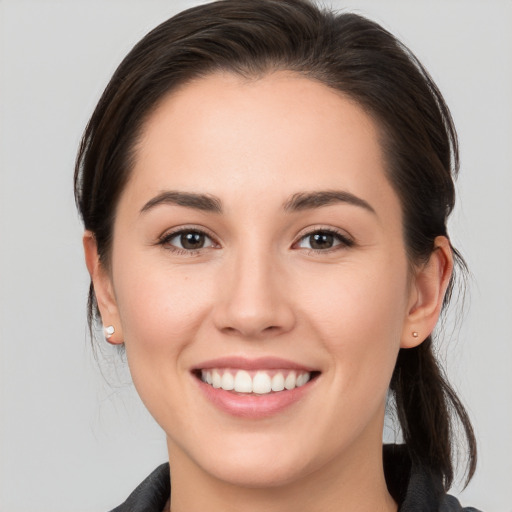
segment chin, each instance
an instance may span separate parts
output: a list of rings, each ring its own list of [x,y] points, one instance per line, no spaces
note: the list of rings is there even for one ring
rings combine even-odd
[[[299,464],[274,459],[272,460],[242,460],[237,457],[236,459],[225,458],[223,463],[203,468],[209,473],[217,479],[233,486],[258,489],[265,488],[278,488],[299,480],[310,472],[307,468]]]
[[[194,465],[196,470],[226,484],[238,487],[249,488],[279,488],[300,480],[325,463],[324,458],[328,458],[328,454],[321,454],[322,450],[308,450],[305,442],[298,439],[290,439],[290,435],[276,435],[272,436],[256,434],[249,435],[234,435],[229,439],[219,437],[211,440],[208,444],[194,445],[193,449],[183,455]],[[170,460],[173,461],[173,454],[170,450]]]

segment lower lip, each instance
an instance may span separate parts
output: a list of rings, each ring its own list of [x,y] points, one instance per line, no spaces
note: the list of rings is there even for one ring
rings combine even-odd
[[[194,377],[198,384],[200,389],[206,398],[217,407],[223,411],[231,415],[251,419],[256,419],[265,418],[280,413],[303,398],[316,382],[317,378],[310,380],[305,385],[289,390],[260,395],[256,394],[240,394],[214,387]]]

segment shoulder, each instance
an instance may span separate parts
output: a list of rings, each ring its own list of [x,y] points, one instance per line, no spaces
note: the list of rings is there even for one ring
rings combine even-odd
[[[169,464],[165,463],[157,467],[130,495],[126,501],[110,512],[162,512],[170,496],[170,479]]]
[[[399,512],[481,512],[471,507],[464,508],[456,498],[446,493],[442,483],[441,477],[422,466],[411,462],[405,445],[384,445],[384,467],[387,485],[390,493],[399,505]]]
[[[443,498],[441,503],[440,512],[482,512],[472,507],[462,507],[459,501],[454,497],[450,495],[446,494]]]

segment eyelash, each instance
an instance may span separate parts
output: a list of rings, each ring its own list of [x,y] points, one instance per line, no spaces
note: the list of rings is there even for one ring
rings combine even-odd
[[[163,234],[159,239],[157,243],[177,255],[184,256],[194,256],[199,255],[202,250],[212,247],[218,246],[218,244],[208,232],[201,228],[189,227],[191,228],[183,227],[174,231]],[[177,247],[169,242],[175,238],[185,234],[198,234],[203,236],[211,241],[212,245],[207,247],[202,247],[198,249],[188,249]]]
[[[296,246],[306,239],[316,234],[329,235],[333,237],[338,243],[331,247],[332,248],[324,249],[304,248],[307,254],[311,254],[313,255],[320,254],[325,255],[340,250],[352,247],[356,242],[345,233],[332,228],[324,228],[319,226],[310,229],[305,233],[301,235],[297,242],[293,244],[294,248]]]
[[[214,248],[220,246],[208,232],[201,228],[189,227],[191,228],[181,228],[163,235],[159,239],[157,244],[163,246],[168,250],[178,255],[189,256],[198,256],[203,249]],[[349,248],[354,245],[354,241],[344,233],[331,228],[316,227],[301,235],[297,241],[293,243],[292,248],[297,248],[302,241],[317,234],[328,235],[333,236],[339,242],[330,248],[326,249],[303,248],[307,254],[327,254],[345,248]],[[169,242],[175,238],[185,234],[197,234],[203,236],[211,241],[211,246],[203,247],[196,249],[188,249],[177,247]]]

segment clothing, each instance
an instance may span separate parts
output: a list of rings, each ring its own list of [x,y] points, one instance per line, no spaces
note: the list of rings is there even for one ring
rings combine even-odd
[[[399,506],[398,512],[480,512],[473,507],[462,508],[458,500],[452,496],[445,493],[440,479],[431,474],[423,468],[412,464],[409,458],[404,445],[384,445],[384,471],[389,491]],[[112,510],[111,512],[162,512],[170,496],[170,481],[169,464],[162,464],[151,473],[133,492],[124,503]]]

